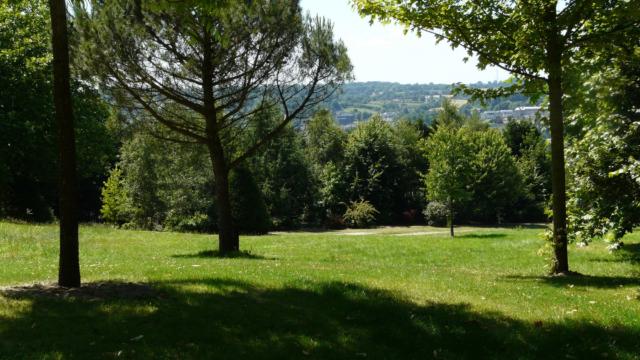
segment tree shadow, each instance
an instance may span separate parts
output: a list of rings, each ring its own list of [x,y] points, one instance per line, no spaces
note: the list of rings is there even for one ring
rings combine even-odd
[[[81,288],[70,288],[60,287],[54,284],[38,284],[0,288],[0,296],[14,299],[43,297],[48,298],[68,299],[71,298],[96,301],[97,300],[111,300],[115,299],[124,300],[149,299],[155,297],[160,297],[161,293],[155,288],[149,284],[113,281],[101,281],[82,284]]]
[[[503,238],[507,236],[506,234],[502,233],[470,233],[468,234],[456,235],[456,238],[475,238],[479,239],[496,238]]]
[[[589,259],[589,261],[594,262],[614,263],[623,262],[628,262],[635,265],[640,264],[640,243],[632,243],[630,244],[626,243],[623,247],[612,254],[610,254],[605,257],[600,257]]]
[[[634,264],[640,264],[640,243],[625,243],[625,245],[619,250],[614,253],[617,258],[622,261],[626,261],[630,262]]]
[[[503,223],[497,224],[475,223],[472,222],[467,225],[479,228],[492,228],[515,229],[545,229],[549,228],[549,225],[542,223]]]
[[[237,251],[229,253],[223,254],[216,250],[207,250],[192,254],[179,254],[171,255],[172,258],[217,258],[221,259],[232,258],[248,259],[257,260],[274,260],[277,258],[271,257],[267,257],[260,255],[254,254],[248,251]]]
[[[494,313],[474,311],[466,304],[430,303],[419,305],[390,292],[347,283],[327,283],[309,284],[305,287],[266,288],[239,281],[212,278],[208,279],[160,282],[153,285],[166,296],[141,299],[106,299],[98,302],[76,297],[44,297],[25,292],[3,300],[16,312],[11,315],[0,313],[0,358],[165,358],[198,359],[206,358],[253,359],[307,358],[318,359],[358,359],[493,358],[555,358],[632,357],[640,353],[640,329],[622,326],[606,327],[582,321],[564,321],[560,323],[525,322]]]
[[[503,277],[505,279],[515,281],[529,281],[546,283],[553,286],[560,287],[570,286],[570,285],[583,287],[612,288],[629,285],[634,286],[640,286],[640,278],[634,277],[608,276],[598,276],[577,274],[579,275],[559,276],[536,276],[514,275]]]

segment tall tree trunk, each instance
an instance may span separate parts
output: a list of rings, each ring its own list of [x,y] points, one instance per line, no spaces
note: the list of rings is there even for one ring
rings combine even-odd
[[[239,237],[234,222],[233,218],[229,185],[229,169],[224,151],[219,135],[219,130],[217,120],[217,112],[214,101],[213,86],[212,78],[213,66],[211,48],[212,44],[209,31],[205,28],[203,31],[203,41],[202,84],[203,96],[205,111],[206,132],[208,137],[208,147],[213,168],[217,202],[218,220],[219,251],[220,255],[224,255],[234,252],[239,251]]]
[[[209,147],[211,159],[213,165],[216,194],[218,216],[219,246],[219,254],[224,255],[234,252],[239,251],[239,237],[233,220],[230,191],[229,186],[229,170],[224,160],[224,154],[219,142],[213,142]]]
[[[552,272],[558,274],[569,272],[567,245],[566,185],[565,174],[563,103],[563,93],[562,80],[563,76],[562,61],[562,54],[563,50],[559,32],[556,24],[557,20],[555,5],[553,8],[549,8],[547,13],[550,26],[547,36],[547,60],[549,99],[549,111],[551,140],[553,212],[553,241],[555,257]]]
[[[81,283],[79,261],[76,164],[75,140],[70,81],[68,42],[65,0],[49,0],[51,19],[53,59],[54,90],[53,92],[58,135],[59,161],[60,166],[58,178],[59,182],[60,251],[59,258],[59,270],[58,285],[66,287],[79,287]]]

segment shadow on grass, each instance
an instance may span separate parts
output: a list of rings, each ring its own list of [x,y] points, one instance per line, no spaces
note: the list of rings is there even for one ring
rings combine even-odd
[[[502,233],[470,233],[466,234],[456,235],[456,238],[475,238],[479,239],[496,238],[502,238],[507,236],[506,234]]]
[[[14,299],[39,297],[52,298],[74,298],[88,300],[105,300],[114,299],[127,300],[146,299],[162,296],[155,288],[148,284],[112,281],[85,283],[79,288],[68,288],[60,287],[54,284],[39,284],[0,288],[0,295]]]
[[[581,275],[559,276],[533,276],[515,275],[504,277],[505,279],[515,281],[534,281],[549,284],[555,286],[562,287],[571,285],[575,286],[603,288],[611,288],[630,285],[635,286],[640,286],[640,278],[634,277],[604,276]]]
[[[134,300],[112,299],[89,301],[78,297],[48,298],[26,293],[17,296],[21,303],[0,299],[0,304],[18,309],[13,315],[0,314],[0,358],[129,358],[142,359],[169,358],[192,359],[212,358],[235,359],[267,359],[300,358],[323,359],[366,359],[485,358],[555,358],[632,357],[640,352],[640,329],[621,326],[607,328],[583,321],[565,321],[561,323],[524,322],[495,313],[477,312],[464,304],[430,303],[422,306],[405,300],[392,293],[352,284],[336,283],[319,283],[308,287],[263,288],[249,283],[219,279],[205,279],[157,283],[153,285],[165,296]]]
[[[615,257],[620,261],[627,261],[636,264],[640,264],[640,243],[636,243],[630,244],[627,243],[619,250],[614,253]]]
[[[625,244],[621,249],[616,251],[612,254],[604,255],[604,257],[600,257],[589,259],[589,261],[594,262],[614,263],[623,262],[628,262],[632,264],[640,264],[640,243],[634,243],[632,244]]]
[[[549,228],[549,225],[542,223],[506,223],[496,224],[474,223],[472,222],[467,225],[479,228],[492,228],[517,229],[545,229]]]
[[[170,256],[176,258],[218,258],[222,259],[227,258],[253,259],[254,260],[276,260],[272,257],[266,257],[261,255],[253,254],[248,251],[238,251],[222,255],[219,251],[215,250],[206,250],[208,251],[203,251],[193,254],[178,254]]]

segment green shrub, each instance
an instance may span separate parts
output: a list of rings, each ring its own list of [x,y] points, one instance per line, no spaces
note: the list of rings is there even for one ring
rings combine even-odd
[[[446,204],[437,201],[433,201],[428,203],[423,213],[426,221],[428,225],[433,226],[444,226],[447,224],[448,208]]]
[[[109,177],[104,183],[101,191],[102,199],[102,206],[100,210],[102,218],[105,222],[120,225],[127,223],[131,215],[129,209],[129,199],[125,187],[123,186],[122,171],[117,165],[109,173]]]
[[[347,224],[353,227],[361,228],[370,226],[374,224],[377,216],[379,213],[372,204],[365,200],[360,200],[351,203],[347,209],[344,215],[344,219]]]

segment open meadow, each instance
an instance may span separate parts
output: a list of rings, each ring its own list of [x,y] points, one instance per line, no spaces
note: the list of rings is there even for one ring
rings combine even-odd
[[[458,228],[456,239],[449,238],[446,229],[423,227],[370,229],[327,232],[293,232],[241,238],[242,255],[228,258],[215,257],[216,238],[209,235],[117,230],[104,226],[81,226],[81,263],[85,288],[67,291],[45,285],[56,283],[58,247],[56,225],[26,225],[1,222],[0,227],[0,359],[173,358],[276,358],[413,359],[436,358],[605,358],[638,359],[640,355],[640,235],[627,235],[624,249],[610,255],[601,241],[584,248],[569,247],[573,269],[583,276],[545,277],[545,257],[539,256],[541,228]]]

